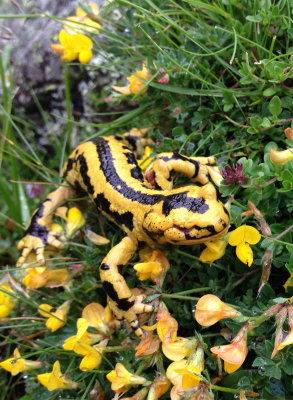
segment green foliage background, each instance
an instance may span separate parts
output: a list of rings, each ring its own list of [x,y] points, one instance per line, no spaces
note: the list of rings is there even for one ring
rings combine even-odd
[[[101,11],[103,27],[98,35],[91,37],[95,42],[94,51],[105,60],[99,68],[94,64],[83,67],[98,75],[100,67],[111,73],[119,71],[121,77],[114,85],[125,85],[125,79],[145,63],[152,74],[146,93],[125,97],[115,94],[109,87],[88,94],[95,113],[80,122],[73,118],[70,92],[72,66],[64,64],[66,110],[64,131],[57,135],[52,132],[47,139],[56,150],[55,158],[48,159],[32,136],[33,121],[27,122],[13,105],[13,75],[7,48],[1,52],[0,72],[2,85],[1,133],[0,218],[0,245],[4,251],[2,255],[3,275],[9,273],[21,288],[22,275],[15,267],[16,245],[33,210],[38,206],[40,199],[28,199],[23,181],[60,183],[59,172],[67,156],[75,144],[96,136],[122,133],[134,127],[153,127],[147,135],[156,141],[155,152],[174,151],[187,155],[207,156],[215,155],[221,168],[241,163],[248,182],[243,186],[222,185],[219,190],[224,203],[232,194],[231,213],[231,229],[244,223],[257,226],[256,219],[242,217],[241,213],[248,210],[247,200],[252,201],[265,216],[272,232],[272,238],[264,237],[254,248],[254,263],[250,270],[236,258],[234,248],[228,247],[225,256],[210,266],[199,262],[199,256],[204,246],[166,248],[165,253],[172,264],[162,290],[162,297],[171,313],[179,322],[179,336],[199,336],[206,346],[206,379],[211,380],[217,376],[217,363],[208,351],[211,346],[228,343],[219,333],[221,328],[228,327],[235,335],[242,326],[241,322],[224,320],[210,328],[202,328],[194,321],[194,310],[197,299],[194,294],[179,296],[179,292],[198,288],[198,296],[211,292],[226,302],[238,307],[244,315],[253,317],[261,314],[273,304],[293,295],[292,287],[285,293],[283,285],[293,270],[292,237],[293,175],[292,162],[278,167],[269,161],[269,149],[285,149],[291,145],[284,135],[284,128],[292,126],[293,32],[292,18],[293,4],[291,0],[272,1],[268,0],[244,1],[229,0],[203,1],[189,0],[184,1],[138,0],[134,2],[119,0],[106,4]],[[104,374],[113,368],[116,362],[121,362],[133,372],[140,370],[148,379],[154,380],[156,366],[150,367],[150,360],[134,359],[135,336],[129,348],[108,352],[99,370],[83,372],[78,369],[80,358],[61,349],[62,341],[76,332],[76,321],[85,305],[95,301],[105,304],[105,297],[100,284],[97,267],[107,252],[123,235],[102,217],[104,234],[111,239],[111,246],[96,247],[85,238],[67,246],[62,255],[76,260],[85,267],[69,287],[32,290],[25,296],[24,287],[14,293],[19,302],[9,318],[1,324],[2,359],[9,357],[16,345],[20,346],[21,354],[44,361],[48,372],[56,359],[60,360],[62,370],[80,384],[77,391],[49,392],[37,383],[36,372],[29,372],[24,380],[22,375],[13,377],[1,371],[1,399],[47,399],[68,398],[87,399],[96,379],[106,388],[108,399],[113,395]],[[250,333],[248,339],[249,354],[241,369],[231,375],[227,375],[217,384],[233,391],[214,391],[215,399],[233,399],[242,388],[257,391],[260,399],[293,399],[293,350],[290,346],[279,352],[274,359],[270,359],[274,344],[275,322],[272,318]],[[67,325],[56,333],[44,332],[27,341],[24,339],[44,329],[43,321],[32,319],[40,302],[48,302],[56,307],[68,299],[72,301]],[[271,276],[258,297],[262,267],[261,259],[266,248],[273,251]],[[93,206],[87,213],[87,221],[97,233],[103,234]],[[126,331],[115,332],[110,343],[114,350],[128,335]],[[123,270],[130,287],[140,285],[131,268]],[[167,84],[158,83],[161,68],[170,77]],[[74,263],[71,259],[55,261],[56,268]],[[61,28],[59,16],[46,15],[45,18],[56,18],[56,31]],[[47,124],[49,116],[40,104],[39,111]],[[96,122],[97,116],[104,117],[107,122]],[[28,320],[16,320],[17,316],[27,316]],[[120,15],[117,20],[113,16],[118,9]],[[286,231],[280,239],[273,239]],[[17,15],[22,18],[38,17]],[[111,101],[104,101],[111,94]],[[164,358],[165,368],[169,362]]]

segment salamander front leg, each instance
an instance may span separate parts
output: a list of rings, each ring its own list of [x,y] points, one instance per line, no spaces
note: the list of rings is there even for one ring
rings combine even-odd
[[[118,323],[125,319],[130,324],[136,335],[140,337],[144,334],[138,322],[137,314],[154,311],[154,306],[143,304],[141,296],[137,297],[134,296],[128,287],[124,279],[118,270],[118,267],[125,265],[131,258],[137,249],[137,245],[133,240],[128,237],[125,237],[114,247],[110,251],[103,261],[100,267],[100,275],[103,286],[107,294],[107,298],[108,304],[115,316]]]
[[[25,263],[28,255],[35,250],[37,262],[42,265],[45,264],[45,258],[44,253],[46,245],[50,245],[59,249],[64,248],[64,244],[59,240],[55,232],[51,231],[51,227],[54,211],[62,202],[72,196],[74,192],[69,187],[61,186],[53,192],[49,194],[40,207],[34,212],[29,225],[25,232],[24,237],[19,241],[17,248],[22,252],[17,262],[16,266],[19,267]]]

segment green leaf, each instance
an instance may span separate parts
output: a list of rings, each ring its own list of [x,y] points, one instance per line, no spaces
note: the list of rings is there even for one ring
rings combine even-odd
[[[246,20],[249,20],[247,21],[258,23],[262,21],[264,19],[259,15],[254,15],[256,16],[249,15],[247,17],[246,15]]]
[[[277,117],[282,111],[282,107],[280,98],[278,96],[274,96],[271,100],[269,104],[269,110],[273,116]]]
[[[269,97],[273,96],[276,92],[276,89],[273,87],[272,87],[265,89],[263,92],[263,96],[265,97]]]

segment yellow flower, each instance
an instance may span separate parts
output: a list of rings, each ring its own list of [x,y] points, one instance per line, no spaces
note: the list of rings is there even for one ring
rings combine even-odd
[[[144,149],[144,153],[142,159],[138,161],[138,164],[143,171],[147,169],[147,168],[152,162],[154,160],[154,156],[151,157],[152,151],[153,153],[152,149],[148,146],[147,145]]]
[[[84,35],[80,34],[69,35],[65,30],[61,30],[59,34],[59,40],[60,44],[51,44],[51,47],[55,53],[61,55],[61,59],[64,61],[70,62],[78,58],[80,62],[84,64],[89,62],[92,58],[92,54],[91,50],[93,46],[91,39]]]
[[[158,261],[152,261],[151,259],[147,262],[139,263],[135,264],[133,268],[136,270],[136,274],[141,281],[145,280],[150,279],[154,281],[158,275],[161,275],[164,269],[163,265]],[[156,252],[155,250],[154,253]]]
[[[67,217],[66,233],[69,238],[78,230],[84,226],[85,224],[85,220],[81,212],[77,207],[73,207],[68,210]]]
[[[108,340],[104,340],[99,343],[99,344],[92,346],[88,344],[84,343],[79,343],[79,354],[84,356],[79,366],[79,368],[83,371],[90,370],[98,368],[102,360],[102,354],[105,350],[108,342]]]
[[[14,293],[9,284],[5,283],[0,286],[0,318],[4,318],[7,317],[15,306],[17,302],[17,300],[6,292]]]
[[[289,148],[287,149],[282,151],[278,151],[273,149],[270,150],[270,161],[275,164],[278,165],[283,165],[289,162],[289,161],[293,160],[293,148]]]
[[[90,8],[90,13],[88,13],[79,6],[76,10],[76,15],[68,17],[64,23],[64,28],[69,35],[85,32],[90,33],[97,33],[101,28],[101,24],[92,19],[92,17],[96,19],[99,15],[99,7],[92,2],[89,3],[85,2],[83,4],[88,8]]]
[[[227,304],[223,302],[216,296],[211,294],[208,294],[201,297],[196,306],[195,317],[196,321],[201,325],[206,327],[210,326],[214,324],[220,320],[226,318],[234,318],[242,314]]]
[[[112,322],[114,317],[107,307],[106,308],[106,309],[101,305],[97,303],[90,303],[83,309],[82,316],[85,320],[87,320],[89,326],[96,328],[100,333],[108,335],[110,334],[109,324]]]
[[[194,348],[196,343],[196,339],[190,339],[192,340],[182,337],[177,337],[175,341],[170,343],[163,343],[162,346],[162,350],[165,356],[169,359],[173,361],[178,361],[189,356]]]
[[[203,350],[200,346],[193,355],[187,360],[183,360],[175,361],[170,364],[166,372],[167,377],[171,381],[173,385],[177,386],[181,386],[182,390],[186,390],[187,389],[198,385],[201,379],[200,375],[204,367],[204,355]]]
[[[38,375],[37,377],[40,383],[44,386],[50,391],[52,391],[58,389],[75,389],[79,386],[78,385],[77,383],[67,379],[62,375],[59,361],[56,361],[53,366],[52,372]]]
[[[54,270],[44,267],[38,267],[34,268],[27,268],[26,271],[27,275],[23,278],[22,282],[27,288],[35,289],[46,286],[54,286],[61,285],[67,280],[68,276],[68,271],[65,269],[54,269]]]
[[[21,358],[20,351],[16,348],[13,353],[13,357],[6,360],[0,363],[0,366],[7,371],[11,373],[12,376],[14,376],[21,372],[26,371],[30,369],[39,368],[43,366],[45,364],[41,363],[43,362],[33,361],[26,359]]]
[[[200,261],[208,263],[207,262],[211,263],[218,259],[219,259],[225,254],[225,250],[227,245],[226,241],[222,239],[217,239],[219,240],[209,241],[204,243],[206,247],[202,252],[200,256]]]
[[[246,327],[242,328],[232,342],[228,345],[216,346],[210,349],[212,353],[217,355],[224,360],[224,368],[227,373],[232,373],[241,367],[247,355],[248,351],[246,341],[246,337],[245,333]]]
[[[89,324],[87,320],[83,318],[79,318],[77,321],[77,334],[68,338],[64,341],[63,348],[64,349],[68,351],[73,351],[78,354],[83,355],[84,355],[84,350],[80,345],[80,343],[84,343],[90,345],[102,339],[102,336],[97,334],[92,334],[88,332],[87,331]]]
[[[129,85],[124,87],[112,86],[113,89],[118,92],[125,95],[141,93],[142,94],[146,92],[147,91],[147,87],[145,87],[146,83],[145,81],[148,81],[151,77],[152,76],[149,71],[144,64],[142,70],[138,71],[137,71],[132,75],[126,78],[129,82]]]
[[[125,386],[130,385],[135,385],[144,384],[147,380],[143,377],[130,373],[121,363],[117,363],[114,370],[113,370],[105,376],[111,383],[111,387],[113,391],[120,392],[123,390]]]
[[[292,279],[293,277],[293,273],[292,273],[289,278],[288,278],[283,286],[285,290],[286,293],[288,291],[288,287],[293,287],[293,283]]]
[[[41,304],[38,309],[39,313],[47,318],[48,318],[46,322],[46,327],[53,332],[63,327],[65,324],[67,320],[67,313],[69,309],[69,301],[64,302],[59,308],[57,308],[55,312],[51,312],[52,308],[53,308],[51,305],[47,304]]]
[[[250,267],[253,261],[253,254],[252,250],[248,244],[255,244],[259,242],[261,238],[260,234],[254,227],[247,225],[242,225],[236,229],[231,233],[229,237],[228,242],[231,246],[236,246],[236,254],[240,261],[246,264]]]

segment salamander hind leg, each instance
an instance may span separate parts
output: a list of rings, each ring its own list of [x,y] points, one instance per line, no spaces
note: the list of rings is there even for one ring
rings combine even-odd
[[[128,237],[126,237],[112,249],[104,259],[100,267],[100,275],[105,291],[106,291],[108,304],[119,324],[124,320],[130,324],[136,335],[140,337],[144,335],[138,321],[137,314],[154,311],[154,307],[151,305],[146,305],[142,303],[142,296],[135,297],[128,287],[124,279],[118,270],[118,267],[125,265],[131,258],[137,249],[136,243]]]

